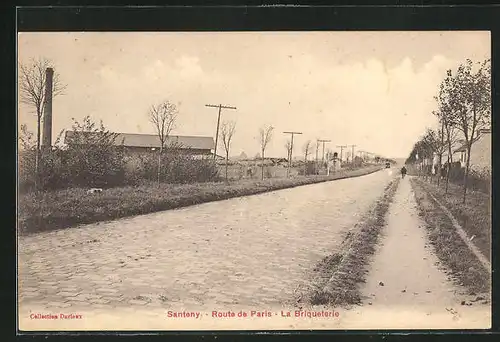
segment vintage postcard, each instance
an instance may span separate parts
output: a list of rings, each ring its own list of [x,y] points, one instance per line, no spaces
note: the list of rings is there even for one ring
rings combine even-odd
[[[490,33],[486,31],[374,32],[296,32],[23,32],[18,34],[18,226],[17,234],[18,318],[20,331],[105,331],[409,329],[479,329],[491,327],[491,100]]]

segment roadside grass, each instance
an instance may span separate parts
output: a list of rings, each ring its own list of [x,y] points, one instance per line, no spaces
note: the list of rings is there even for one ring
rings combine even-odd
[[[429,239],[435,250],[438,257],[445,266],[449,269],[451,277],[457,284],[462,285],[467,289],[470,295],[484,294],[488,296],[490,292],[490,275],[483,267],[479,261],[458,234],[451,221],[433,199],[428,195],[428,191],[433,191],[433,187],[420,180],[415,179],[411,179],[412,186],[418,206],[419,215],[425,220]],[[445,205],[450,209],[449,205],[454,201],[448,200]],[[443,200],[432,192],[439,201]],[[476,206],[482,206],[479,202]],[[467,208],[468,203],[463,207]],[[489,256],[488,252],[485,256]]]
[[[438,186],[434,183],[426,182],[419,180],[419,184],[427,191],[436,197],[441,203],[447,207],[469,236],[474,236],[473,242],[488,260],[491,261],[491,203],[489,194],[479,191],[468,191],[466,197],[466,204],[461,203],[463,194],[461,186],[454,184],[449,184],[448,194],[445,194],[445,190],[443,182]]]
[[[312,288],[310,288],[306,297],[308,304],[317,305],[352,305],[361,303],[361,296],[359,284],[365,282],[365,278],[368,271],[369,259],[375,250],[379,235],[386,222],[386,215],[400,181],[398,176],[385,188],[384,193],[374,206],[362,219],[356,226],[356,232],[348,233],[343,242],[340,253],[335,253],[322,259],[313,270]]]
[[[381,170],[381,166],[370,166],[354,170],[341,171],[329,176],[300,176],[292,178],[285,178],[258,180],[245,180],[211,183],[181,184],[162,184],[158,187],[156,183],[107,189],[101,193],[87,194],[86,189],[76,188],[37,194],[32,193],[18,196],[18,232],[22,235],[38,232],[66,228],[77,225],[109,220],[183,207],[208,202],[255,194],[310,184],[345,178],[361,176]]]

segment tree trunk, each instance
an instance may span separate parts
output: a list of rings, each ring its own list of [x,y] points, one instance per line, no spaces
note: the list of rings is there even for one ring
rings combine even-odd
[[[472,145],[472,141],[468,144],[467,145],[467,152],[466,167],[464,175],[463,194],[463,202],[465,205],[466,198],[467,186],[468,178],[470,163],[470,154]]]
[[[442,167],[442,157],[444,150],[444,122],[445,121],[441,120],[441,139],[439,153],[439,169],[438,167],[439,172],[438,177],[438,181],[437,185],[439,186],[440,184],[440,180],[442,172],[441,173]]]
[[[228,183],[228,152],[226,152],[226,156],[225,171],[225,175],[226,183]]]
[[[35,160],[35,191],[39,191],[40,175],[41,152],[41,115],[40,110],[37,110],[37,144]]]
[[[450,137],[448,134],[448,164],[446,178],[446,183],[445,192],[447,195],[448,191],[449,181],[450,172],[452,164],[452,146]]]
[[[445,190],[445,194],[449,193],[448,192],[449,179],[451,164],[451,160],[449,155],[448,158],[448,162],[446,176]]]
[[[261,166],[261,179],[264,180],[264,149],[262,149],[262,153]]]
[[[161,166],[161,161],[162,149],[161,147],[158,156],[158,162],[157,179],[158,187],[160,187],[160,182]]]
[[[292,162],[291,157],[292,159],[291,147],[288,152],[288,158],[289,162],[287,172],[287,177],[288,179],[291,175]]]

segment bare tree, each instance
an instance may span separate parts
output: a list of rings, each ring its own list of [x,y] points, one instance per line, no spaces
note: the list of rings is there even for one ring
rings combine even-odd
[[[222,124],[220,132],[220,135],[226,155],[225,172],[226,183],[227,181],[228,183],[228,171],[229,155],[231,142],[235,132],[235,128],[236,124],[234,121],[226,121],[222,123]]]
[[[161,159],[169,136],[175,125],[178,113],[177,107],[172,103],[166,100],[158,104],[152,105],[149,110],[148,115],[150,122],[153,124],[160,142],[160,148],[158,156],[158,167],[157,178],[158,186],[160,185],[161,165]]]
[[[465,141],[466,151],[466,162],[463,185],[463,203],[465,203],[467,190],[471,150],[476,138],[477,131],[482,128],[490,126],[491,118],[491,69],[490,60],[486,60],[481,63],[474,63],[468,59],[464,64],[460,65],[454,76],[449,69],[447,74],[449,79],[449,83],[447,88],[451,110],[451,120],[458,130],[462,131]]]
[[[20,63],[19,70],[19,97],[21,102],[33,108],[37,118],[36,156],[35,159],[35,189],[37,189],[37,185],[39,181],[41,150],[40,152],[41,136],[41,127],[46,101],[46,70],[54,67],[50,60],[41,57],[37,59],[32,59],[27,63]],[[66,87],[61,83],[59,74],[54,71],[52,86],[52,98],[62,95]]]
[[[312,145],[310,140],[307,140],[303,146],[304,158],[304,175],[308,174],[307,173],[307,166],[308,156],[310,152]]]
[[[260,128],[259,133],[259,139],[261,151],[261,158],[262,162],[261,169],[261,175],[262,181],[264,178],[264,165],[265,151],[268,145],[272,139],[274,127],[269,125],[270,126],[265,126]]]

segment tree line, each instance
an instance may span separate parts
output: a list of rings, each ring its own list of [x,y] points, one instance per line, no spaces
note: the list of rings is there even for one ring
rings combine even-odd
[[[144,180],[155,180],[159,187],[162,182],[188,182],[217,180],[219,176],[215,158],[196,159],[189,155],[181,152],[183,146],[168,140],[176,124],[179,112],[176,105],[167,99],[150,106],[146,114],[159,140],[158,152],[135,156],[135,170],[127,169],[127,163],[131,164],[123,146],[123,142],[117,141],[119,135],[107,129],[102,122],[96,123],[88,115],[80,122],[73,119],[72,135],[64,137],[61,131],[53,146],[44,149],[41,145],[41,127],[47,102],[46,75],[47,68],[53,68],[52,98],[64,95],[67,85],[62,82],[59,73],[55,70],[52,62],[44,57],[20,64],[19,81],[20,101],[32,109],[36,117],[36,136],[24,125],[20,126],[19,139],[20,146],[19,163],[20,184],[22,189],[43,190],[79,186],[114,186],[136,184]],[[225,153],[225,180],[228,181],[229,154],[236,130],[236,121],[224,121],[218,134]],[[273,125],[264,125],[259,130],[258,136],[261,164],[261,179],[265,178],[265,159],[267,149],[273,138],[274,129]],[[316,165],[307,161],[312,145],[309,139],[303,146],[304,158],[303,175],[316,173]],[[289,140],[285,146],[289,162],[291,158],[291,144]]]
[[[479,130],[491,127],[491,63],[490,58],[479,63],[468,59],[455,70],[447,70],[446,75],[440,84],[437,94],[434,98],[437,109],[432,112],[439,122],[439,128],[433,129],[428,128],[425,133],[415,144],[407,160],[407,164],[414,164],[425,158],[432,158],[436,155],[439,161],[437,181],[444,175],[446,192],[447,192],[453,165],[457,161],[453,161],[453,153],[458,144],[462,144],[466,151],[466,159],[462,177],[463,195],[462,201],[465,203],[471,169],[470,159],[472,147],[477,140]],[[421,171],[427,175],[431,171],[429,166]],[[447,156],[443,169],[443,154]]]
[[[148,153],[131,156],[127,154],[122,141],[118,141],[119,134],[110,131],[101,122],[97,123],[87,116],[80,122],[73,119],[71,135],[63,136],[64,131],[60,132],[53,145],[46,148],[41,147],[41,129],[46,103],[46,68],[55,68],[49,59],[39,58],[20,65],[19,80],[20,101],[33,110],[37,121],[36,135],[29,131],[26,125],[21,125],[18,137],[19,141],[18,171],[20,191],[60,189],[70,187],[104,187],[139,184],[143,181],[157,180],[159,186],[160,182],[179,183],[212,181],[218,179],[218,173],[215,165],[208,159],[199,160],[188,154],[182,152],[182,146],[176,142],[169,142],[169,137],[175,125],[178,113],[177,106],[167,100],[151,106],[147,112],[149,120],[153,126],[160,142],[160,147],[155,161],[156,153]],[[54,70],[52,95],[54,99],[63,94],[67,86],[61,82],[59,74]]]

